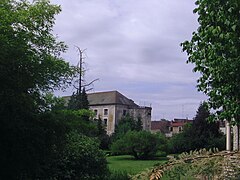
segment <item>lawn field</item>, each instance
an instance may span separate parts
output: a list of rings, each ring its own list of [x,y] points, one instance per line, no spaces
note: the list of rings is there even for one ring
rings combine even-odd
[[[137,160],[132,157],[133,156],[126,155],[122,155],[120,156],[111,156],[107,157],[108,164],[110,171],[117,171],[126,172],[129,174],[134,175],[139,173],[147,169],[152,167],[156,164],[160,165],[161,164],[167,161],[166,158],[162,158],[151,160]]]

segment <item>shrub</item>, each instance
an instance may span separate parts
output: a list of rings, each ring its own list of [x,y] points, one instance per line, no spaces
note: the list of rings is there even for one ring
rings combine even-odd
[[[67,141],[66,146],[62,155],[62,157],[59,168],[62,172],[58,175],[57,179],[82,179],[105,179],[109,172],[107,166],[107,162],[105,158],[105,155],[103,151],[99,149],[99,144],[93,139],[89,137],[80,134],[75,131],[71,131],[67,136]]]
[[[124,136],[113,143],[111,149],[113,153],[126,154],[132,155],[137,159],[148,159],[154,157],[158,149],[160,144],[163,143],[157,134],[151,134],[150,132],[144,131],[138,131],[140,132],[134,131],[128,131]]]

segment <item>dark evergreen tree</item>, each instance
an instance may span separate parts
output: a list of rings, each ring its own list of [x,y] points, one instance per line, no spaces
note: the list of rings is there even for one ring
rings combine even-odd
[[[87,96],[87,94],[85,88],[84,86],[81,94],[80,105],[80,109],[89,109],[89,102]]]
[[[75,110],[83,109],[87,109],[88,111],[89,107],[89,104],[85,88],[83,88],[82,92],[78,93],[74,94],[76,93],[73,93],[69,101],[68,105],[68,109]]]
[[[170,153],[180,153],[186,151],[194,150],[196,149],[207,148],[207,149],[211,148],[216,147],[221,150],[225,148],[225,140],[223,134],[219,131],[219,127],[218,122],[212,122],[208,121],[209,116],[210,118],[210,113],[207,107],[207,105],[204,101],[204,103],[201,103],[197,111],[193,124],[186,124],[184,128],[182,133],[174,135],[170,140],[169,143],[169,147]]]
[[[99,139],[100,143],[100,147],[101,149],[105,149],[105,150],[109,149],[110,139],[110,138],[107,134],[105,127],[103,124],[102,119],[99,117],[97,120],[97,135]]]
[[[193,128],[195,133],[200,136],[204,136],[205,138],[209,138],[211,136],[217,137],[220,136],[219,125],[219,123],[217,122],[209,122],[208,119],[210,115],[210,113],[208,109],[207,105],[204,101],[199,107],[197,111],[196,117],[194,119]]]

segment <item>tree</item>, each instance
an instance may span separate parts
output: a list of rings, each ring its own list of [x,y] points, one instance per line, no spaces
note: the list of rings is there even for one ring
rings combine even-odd
[[[200,72],[201,76],[198,80],[198,90],[203,92],[209,97],[208,102],[208,106],[214,110],[215,110],[215,117],[222,119],[226,119],[234,123],[239,122],[240,106],[240,51],[240,42],[239,38],[240,30],[240,23],[239,19],[240,3],[238,0],[214,0],[216,1],[208,0],[197,0],[196,3],[197,7],[193,12],[198,14],[199,27],[196,32],[193,32],[192,39],[181,44],[184,51],[186,51],[188,55],[188,59],[187,63],[194,63],[196,68],[192,69],[196,72]]]
[[[25,0],[20,1],[16,0],[2,0],[0,3],[0,79],[1,86],[0,93],[0,154],[0,179],[35,179],[42,167],[41,161],[48,150],[47,145],[43,141],[46,128],[41,126],[39,115],[46,110],[45,101],[44,97],[47,92],[67,85],[75,72],[59,55],[67,49],[63,42],[59,42],[52,33],[54,22],[54,16],[60,12],[60,7],[55,5],[51,5],[49,0],[38,0],[31,3]]]
[[[186,151],[194,150],[198,149],[207,148],[207,149],[212,148],[224,149],[225,145],[225,140],[223,135],[219,130],[219,126],[218,122],[209,122],[208,119],[210,115],[210,113],[205,102],[201,103],[197,111],[196,115],[194,119],[193,124],[186,124],[183,129],[183,132],[175,135],[170,139],[169,144],[170,153],[180,153]]]
[[[81,109],[85,109],[88,110],[89,108],[89,104],[85,88],[84,87],[81,93],[73,93],[73,95],[72,95],[68,104],[68,109],[77,110]]]
[[[207,106],[206,102],[202,102],[204,103],[201,103],[197,111],[196,115],[194,119],[192,128],[194,129],[195,134],[197,134],[197,136],[204,135],[206,139],[210,137],[217,137],[221,136],[221,134],[219,130],[219,123],[217,122],[208,122],[207,120],[210,115],[210,113]]]
[[[111,148],[112,152],[122,154],[128,154],[132,155],[137,159],[144,159],[153,158],[159,148],[159,145],[165,142],[156,134],[151,134],[151,132],[145,131],[128,131],[125,135],[113,143]]]
[[[136,121],[135,124],[135,129],[136,131],[140,131],[143,130],[143,126],[142,119],[140,116],[138,116]]]
[[[141,117],[138,117],[136,121],[132,116],[131,117],[128,113],[126,116],[122,117],[122,119],[121,119],[116,127],[115,132],[113,136],[113,141],[120,138],[124,135],[129,131],[141,131],[142,129],[142,124]]]
[[[74,179],[78,180],[85,179],[97,179],[101,180],[106,178],[109,172],[107,166],[107,162],[105,158],[105,154],[100,150],[99,149],[99,144],[91,138],[80,134],[76,132],[73,131],[68,134],[67,135],[67,139],[65,148],[63,152],[63,157],[62,161],[59,166],[61,167],[59,167],[62,171],[57,178],[58,179]]]
[[[100,142],[100,148],[105,150],[109,149],[110,139],[110,138],[107,134],[105,126],[104,126],[101,118],[99,117],[97,120],[97,136]]]

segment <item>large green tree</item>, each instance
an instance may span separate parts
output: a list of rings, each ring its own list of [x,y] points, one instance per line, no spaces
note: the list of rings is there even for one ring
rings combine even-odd
[[[201,77],[198,80],[198,89],[203,92],[209,97],[208,104],[214,111],[218,118],[226,119],[233,122],[239,122],[240,106],[240,37],[240,23],[239,19],[240,15],[240,0],[197,0],[196,3],[197,7],[195,8],[194,12],[198,14],[198,18],[199,26],[197,31],[193,32],[192,39],[183,43],[182,42],[183,49],[188,55],[188,63],[192,63],[195,65],[194,72],[200,72]]]
[[[37,174],[42,170],[43,160],[52,148],[45,140],[48,140],[47,135],[48,128],[44,126],[39,116],[41,112],[48,110],[49,106],[46,106],[46,92],[58,88],[67,83],[70,77],[74,74],[74,70],[60,57],[60,53],[66,50],[64,43],[57,41],[56,37],[52,34],[52,30],[55,20],[54,16],[60,12],[60,7],[52,4],[47,0],[37,0],[32,3],[25,0],[0,0],[0,82],[1,86],[0,91],[0,158],[0,179],[22,179],[37,178]],[[55,129],[50,134],[54,134]]]
[[[151,132],[145,131],[128,131],[128,132],[112,144],[111,149],[113,153],[124,154],[128,154],[132,155],[137,159],[144,159],[153,158],[158,150],[163,150],[165,149],[160,149],[160,144],[162,148],[165,143],[166,142],[164,136],[163,136],[156,134],[152,134]]]

